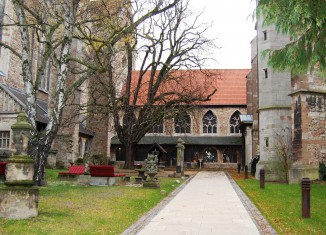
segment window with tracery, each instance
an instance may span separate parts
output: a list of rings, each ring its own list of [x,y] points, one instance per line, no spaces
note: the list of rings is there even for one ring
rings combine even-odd
[[[202,120],[203,126],[203,133],[217,133],[217,119],[213,112],[210,109],[204,116]]]
[[[161,120],[158,124],[154,125],[148,132],[149,133],[163,133],[163,120]]]
[[[175,119],[175,133],[190,133],[191,125],[191,120],[190,116],[186,113],[179,113]]]
[[[230,133],[241,133],[239,126],[240,124],[240,113],[241,112],[237,111],[231,116],[230,121]]]

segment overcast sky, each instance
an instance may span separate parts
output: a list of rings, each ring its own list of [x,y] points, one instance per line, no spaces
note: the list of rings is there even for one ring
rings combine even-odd
[[[203,11],[202,20],[212,24],[212,27],[209,32],[209,36],[212,38],[217,38],[216,45],[222,48],[214,51],[214,57],[218,62],[208,64],[208,68],[250,68],[250,41],[255,37],[254,23],[250,15],[251,15],[255,5],[254,1],[250,0],[190,0],[191,7],[196,11]]]
[[[194,12],[194,16],[202,13],[197,23],[205,23],[211,26],[207,32],[206,38],[215,39],[215,44],[218,48],[210,50],[210,55],[207,56],[215,59],[208,62],[204,68],[217,69],[222,69],[251,68],[251,48],[250,43],[256,33],[254,29],[254,23],[251,16],[255,6],[255,0],[189,0],[190,4],[190,10]],[[137,59],[136,65],[136,69],[139,69],[142,59]],[[137,58],[142,58],[143,54],[139,53]],[[141,40],[139,40],[137,45],[141,45]]]

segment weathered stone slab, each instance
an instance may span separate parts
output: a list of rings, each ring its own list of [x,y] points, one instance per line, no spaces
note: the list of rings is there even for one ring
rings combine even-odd
[[[38,216],[38,187],[32,187],[29,188],[25,187],[6,187],[4,188],[0,188],[0,218],[17,219],[25,219]]]
[[[93,186],[112,186],[121,184],[123,180],[123,177],[91,177],[90,182],[89,184]]]
[[[76,177],[77,179],[77,183],[81,185],[89,185],[91,180],[91,175],[80,175]]]

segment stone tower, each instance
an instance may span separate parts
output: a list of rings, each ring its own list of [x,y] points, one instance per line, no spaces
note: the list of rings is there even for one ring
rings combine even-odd
[[[273,169],[273,162],[277,161],[278,159],[273,149],[276,143],[276,135],[281,134],[287,139],[291,140],[291,99],[289,95],[291,92],[291,72],[278,72],[273,70],[267,63],[268,58],[263,58],[262,53],[264,50],[269,49],[275,50],[281,48],[285,45],[290,42],[290,37],[277,32],[274,25],[270,26],[263,26],[263,19],[258,19],[256,28],[257,32],[256,43],[251,44],[254,46],[257,53],[257,67],[258,87],[259,101],[258,106],[259,118],[259,144],[260,160],[257,166],[257,175],[262,167],[266,172],[266,180],[277,180],[278,176]]]

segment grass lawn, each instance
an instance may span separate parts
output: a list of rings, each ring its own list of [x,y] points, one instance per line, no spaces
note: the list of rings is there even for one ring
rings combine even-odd
[[[16,221],[12,220],[0,219],[0,234],[100,234],[119,234],[139,219],[144,214],[151,209],[167,195],[174,190],[177,186],[174,178],[159,178],[161,188],[157,189],[151,189],[135,187],[118,186],[110,187],[76,186],[69,184],[64,184],[56,179],[58,170],[47,170],[48,187],[40,188],[39,205],[39,216],[32,219]],[[165,190],[166,194],[160,191]]]
[[[293,184],[289,185],[273,183],[265,183],[265,189],[260,189],[258,180],[252,179],[243,180],[243,174],[239,177],[236,172],[231,172],[231,175],[242,189],[270,223],[279,234],[326,234],[326,184],[312,184],[311,195],[311,219],[303,219],[301,209],[301,188],[299,184]]]

